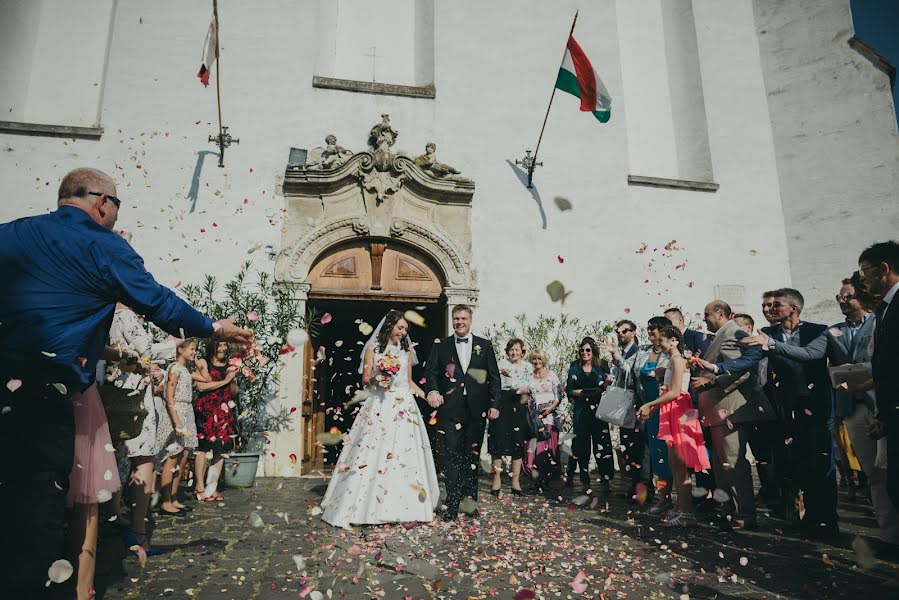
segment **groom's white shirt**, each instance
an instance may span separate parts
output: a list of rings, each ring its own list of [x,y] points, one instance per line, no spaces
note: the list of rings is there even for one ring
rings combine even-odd
[[[463,372],[467,372],[470,361],[473,341],[471,332],[461,338],[454,333],[454,341],[461,367]],[[467,339],[468,343],[460,343],[458,339]]]

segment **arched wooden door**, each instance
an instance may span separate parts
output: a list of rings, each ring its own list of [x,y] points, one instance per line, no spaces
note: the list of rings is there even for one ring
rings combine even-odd
[[[306,281],[310,283],[309,304],[319,314],[328,313],[333,317],[329,324],[319,328],[318,337],[308,349],[306,357],[311,377],[307,379],[303,407],[303,456],[302,473],[329,472],[329,461],[336,459],[336,447],[324,448],[318,441],[321,433],[333,427],[346,431],[351,421],[350,411],[343,406],[352,389],[358,386],[361,343],[368,337],[359,331],[358,320],[375,326],[388,309],[415,310],[425,321],[424,326],[415,326],[411,330],[420,362],[425,361],[434,339],[444,335],[446,303],[443,297],[444,278],[441,272],[427,256],[413,248],[388,240],[373,239],[356,242],[332,248],[313,263]],[[325,360],[315,361],[316,354],[319,347],[324,349]]]

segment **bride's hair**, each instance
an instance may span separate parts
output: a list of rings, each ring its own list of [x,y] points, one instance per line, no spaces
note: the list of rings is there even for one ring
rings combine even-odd
[[[377,351],[380,352],[384,351],[389,343],[391,333],[398,322],[404,318],[403,313],[396,310],[390,310],[385,317],[385,319],[377,338]],[[400,347],[407,352],[410,348],[407,336],[400,338]]]

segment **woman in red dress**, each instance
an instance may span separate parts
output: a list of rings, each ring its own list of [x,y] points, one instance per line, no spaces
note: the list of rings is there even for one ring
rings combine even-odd
[[[233,450],[237,436],[236,415],[236,405],[238,386],[236,379],[237,371],[236,367],[229,367],[230,352],[228,343],[221,341],[214,337],[206,343],[206,357],[197,361],[198,370],[204,375],[208,373],[207,382],[197,382],[198,393],[195,405],[195,415],[198,432],[198,447],[195,459],[195,491],[197,499],[201,501],[223,501],[222,497],[217,491],[218,480],[221,475],[224,462],[223,453]],[[208,477],[206,472],[207,462],[209,466]]]

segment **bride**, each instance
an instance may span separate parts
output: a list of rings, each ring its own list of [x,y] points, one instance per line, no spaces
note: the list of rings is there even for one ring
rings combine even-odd
[[[399,311],[390,310],[363,349],[362,381],[370,393],[356,417],[344,445],[321,505],[323,512],[322,519],[332,525],[345,528],[352,524],[376,524],[417,521],[430,522],[438,505],[439,487],[427,432],[414,397],[424,398],[424,393],[411,379],[411,366],[417,363],[408,332],[408,324]]]

